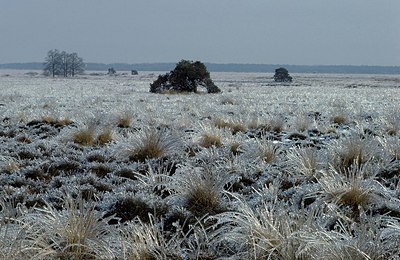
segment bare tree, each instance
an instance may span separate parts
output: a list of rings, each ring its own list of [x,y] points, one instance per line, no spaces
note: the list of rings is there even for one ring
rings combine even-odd
[[[45,59],[44,68],[44,73],[50,75],[52,75],[52,77],[55,77],[55,75],[59,75],[62,69],[61,67],[62,63],[61,58],[61,54],[59,50],[56,49],[48,51],[47,55]]]
[[[45,60],[44,67],[44,73],[48,75],[52,75],[54,77],[57,75],[61,75],[64,77],[72,76],[73,77],[78,74],[83,73],[85,65],[82,58],[76,53],[72,53],[70,54],[64,51],[60,52],[59,50],[55,49],[49,51]]]
[[[64,51],[62,51],[60,55],[61,55],[61,62],[62,72],[64,77],[68,77],[69,71],[70,61],[69,63],[70,58],[68,53]]]
[[[71,53],[73,54],[69,54],[69,72],[72,77],[73,77],[78,74],[83,74],[85,65],[82,58],[77,55],[79,54],[75,53]]]

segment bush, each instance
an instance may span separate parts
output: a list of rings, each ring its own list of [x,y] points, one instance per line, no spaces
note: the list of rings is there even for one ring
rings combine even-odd
[[[208,93],[217,93],[221,91],[213,82],[207,69],[205,65],[199,61],[194,62],[185,60],[181,60],[176,66],[174,70],[168,73],[159,76],[150,86],[150,92],[156,93],[160,93],[166,91],[189,92],[197,92],[197,88],[199,85],[205,87]]]
[[[109,68],[108,69],[108,73],[106,74],[111,75],[116,75],[117,72],[116,71],[113,67]]]
[[[282,67],[277,69],[276,68],[274,78],[275,82],[292,82],[292,78],[289,74],[287,69]]]

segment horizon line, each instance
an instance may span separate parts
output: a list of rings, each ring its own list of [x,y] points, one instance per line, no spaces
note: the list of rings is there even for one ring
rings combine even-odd
[[[253,63],[231,62],[212,62],[204,61],[206,62],[200,61],[205,64],[226,65],[254,65],[258,66],[258,65],[281,66],[301,66],[305,67],[326,66],[333,66],[364,67],[400,67],[400,65],[379,65],[361,64],[355,65],[357,64],[301,64],[279,63]],[[179,62],[171,62],[173,61],[167,62],[163,61],[157,62],[99,62],[89,61],[83,63],[88,64],[96,64],[109,65],[113,64],[130,65],[142,64],[144,65],[149,64],[147,65],[156,64],[177,64]],[[42,64],[45,62],[31,61],[26,61],[22,62],[12,62],[0,63],[0,66],[16,64]],[[195,60],[190,60],[193,61]]]

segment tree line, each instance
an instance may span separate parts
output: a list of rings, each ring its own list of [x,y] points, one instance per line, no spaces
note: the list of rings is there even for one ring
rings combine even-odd
[[[73,77],[84,72],[85,65],[82,58],[77,55],[79,54],[75,53],[68,53],[64,51],[60,51],[57,49],[52,50],[48,51],[47,55],[45,59],[44,68],[44,75],[50,75],[53,77],[58,76],[69,77],[69,76]]]

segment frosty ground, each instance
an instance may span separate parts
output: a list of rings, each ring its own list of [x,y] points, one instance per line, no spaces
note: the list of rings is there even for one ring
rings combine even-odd
[[[0,255],[2,259],[299,259],[397,259],[400,252],[400,211],[399,196],[400,146],[400,77],[393,75],[293,74],[294,82],[290,84],[276,84],[269,73],[212,73],[211,77],[223,93],[149,94],[149,85],[161,72],[143,72],[133,76],[126,74],[115,76],[90,74],[74,78],[47,78],[37,74],[18,71],[0,71],[0,176],[1,192]]]

